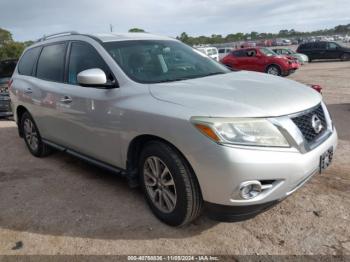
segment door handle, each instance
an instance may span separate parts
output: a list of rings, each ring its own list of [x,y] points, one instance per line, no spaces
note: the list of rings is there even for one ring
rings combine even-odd
[[[68,96],[64,96],[60,101],[60,102],[65,103],[71,103],[72,102],[72,98]]]
[[[26,94],[32,94],[33,92],[31,88],[27,88],[24,92]]]

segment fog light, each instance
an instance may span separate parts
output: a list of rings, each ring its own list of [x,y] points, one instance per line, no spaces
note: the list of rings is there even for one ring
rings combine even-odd
[[[247,182],[243,182],[240,186],[240,196],[242,199],[246,199],[246,200],[254,198],[260,194],[262,190],[262,187],[260,182],[258,181],[245,181]]]

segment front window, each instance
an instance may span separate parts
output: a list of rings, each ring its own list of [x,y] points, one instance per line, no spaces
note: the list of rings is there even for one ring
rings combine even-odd
[[[339,46],[335,43],[332,42],[328,43],[328,49],[333,49],[334,50],[338,48]]]
[[[222,74],[232,72],[222,65],[216,62],[204,55],[188,46],[176,41],[166,40],[133,40],[129,41],[124,41],[108,42],[103,44],[107,51],[129,77],[135,81],[142,83],[152,83],[169,82],[197,78],[218,74]]]
[[[269,56],[276,56],[277,54],[273,51],[267,48],[261,48],[260,50],[264,55]]]

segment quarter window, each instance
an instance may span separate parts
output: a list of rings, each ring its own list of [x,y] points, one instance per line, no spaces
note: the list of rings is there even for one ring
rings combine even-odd
[[[106,64],[97,52],[91,45],[80,42],[73,42],[71,46],[71,50],[69,63],[68,76],[68,83],[73,84],[77,84],[77,75],[81,72],[88,69],[98,68],[104,71],[106,75],[108,80],[112,81],[113,78]]]
[[[22,57],[19,62],[18,69],[19,74],[24,75],[31,76],[33,72],[34,64],[36,63],[38,55],[39,55],[40,51],[40,47],[35,47],[37,48],[32,48],[26,51]]]
[[[60,82],[64,81],[63,80],[64,69],[65,47],[66,46],[63,42],[62,44],[57,44],[45,46],[42,51],[38,62],[37,71],[37,77],[43,79],[51,81]]]

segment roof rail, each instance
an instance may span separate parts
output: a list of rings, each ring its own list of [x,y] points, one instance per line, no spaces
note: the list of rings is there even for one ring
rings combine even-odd
[[[78,32],[74,31],[64,31],[66,32],[54,33],[56,34],[45,35],[41,38],[40,38],[35,42],[39,42],[49,39],[61,36],[71,35],[75,35],[79,34]]]

